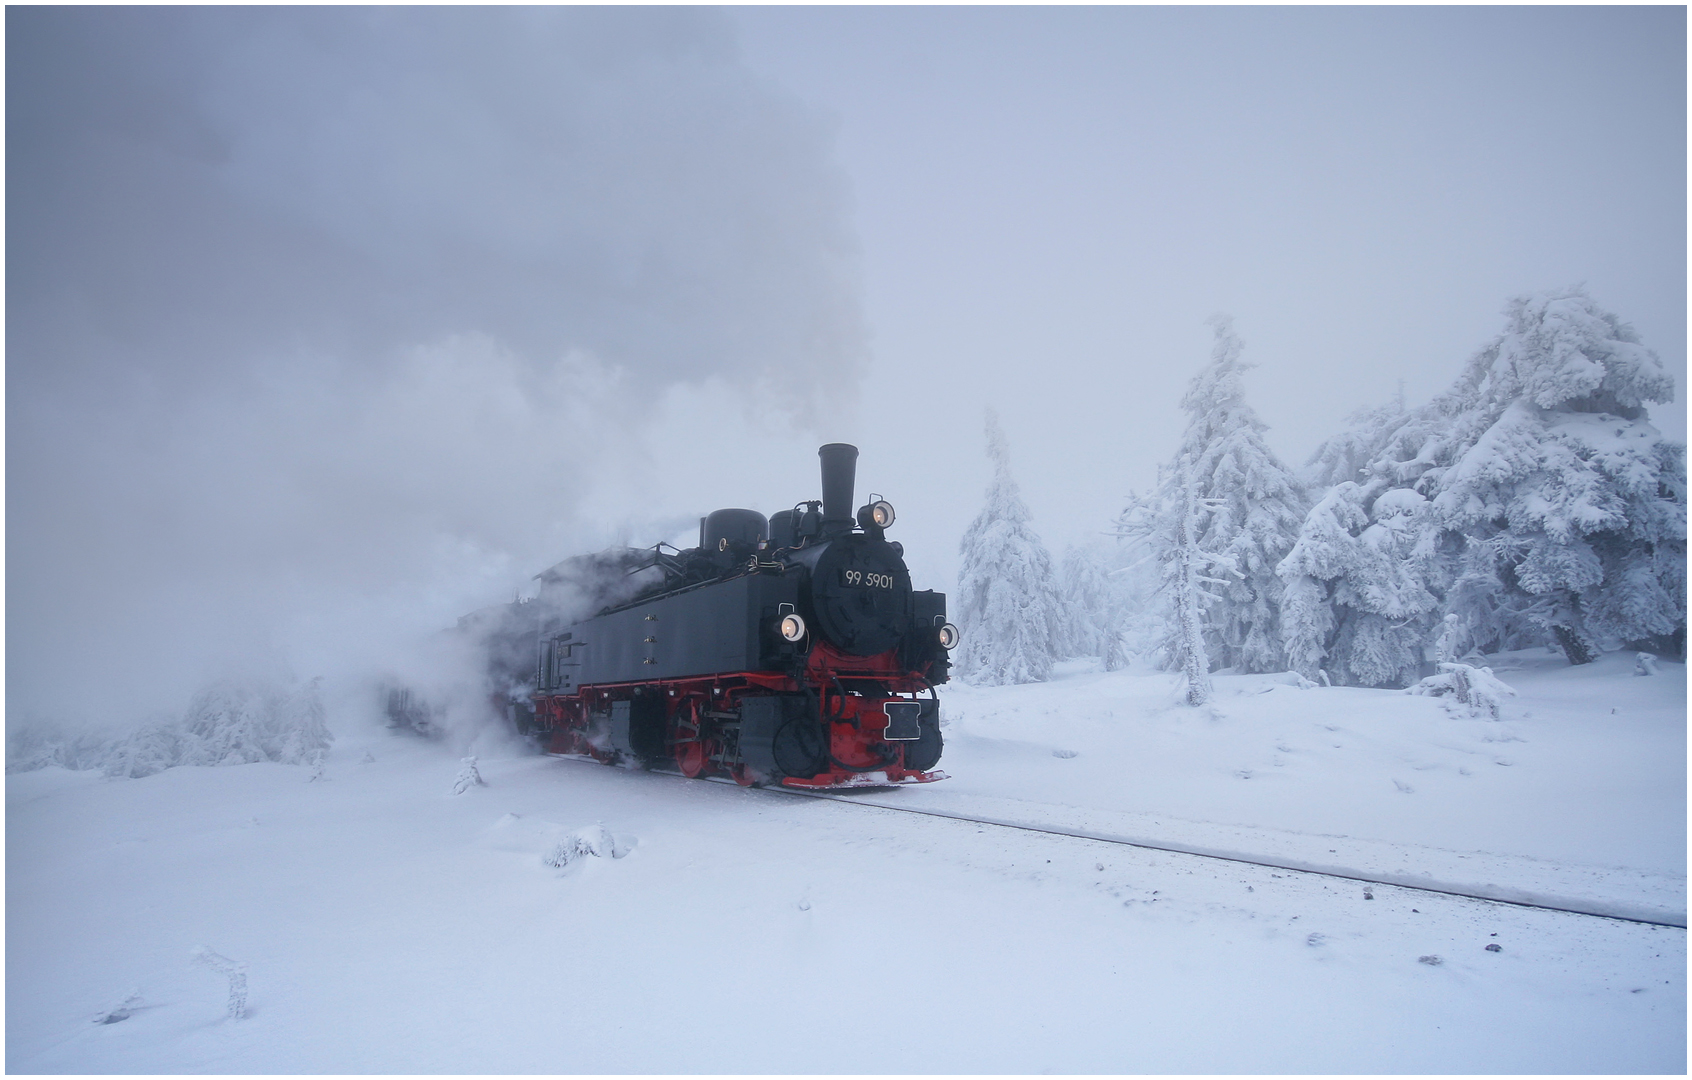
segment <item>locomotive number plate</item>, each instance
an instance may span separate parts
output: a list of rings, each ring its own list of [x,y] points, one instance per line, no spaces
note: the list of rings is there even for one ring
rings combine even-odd
[[[894,576],[889,574],[851,569],[842,569],[841,573],[841,584],[846,586],[890,589],[894,588]]]

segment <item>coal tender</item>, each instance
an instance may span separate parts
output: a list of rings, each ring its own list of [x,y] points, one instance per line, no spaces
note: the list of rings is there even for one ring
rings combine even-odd
[[[552,752],[588,755],[606,764],[672,765],[687,777],[728,776],[742,784],[817,789],[921,783],[945,778],[935,768],[943,750],[935,685],[946,682],[958,632],[947,620],[943,593],[913,590],[900,543],[885,539],[895,511],[883,500],[852,509],[858,448],[838,443],[821,446],[822,497],[770,516],[744,509],[720,509],[702,520],[698,548],[651,552],[641,569],[656,580],[634,598],[570,625],[541,631],[532,717],[523,717]]]

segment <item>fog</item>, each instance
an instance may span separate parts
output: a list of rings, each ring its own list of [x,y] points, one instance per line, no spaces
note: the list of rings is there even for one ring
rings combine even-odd
[[[979,507],[991,474],[982,437],[982,407],[998,408],[1033,524],[1054,551],[1104,529],[1129,489],[1146,490],[1180,438],[1182,390],[1210,353],[1209,315],[1232,314],[1252,370],[1245,384],[1279,454],[1297,465],[1354,410],[1390,399],[1401,380],[1411,405],[1429,400],[1502,325],[1508,296],[1584,282],[1596,300],[1630,322],[1681,381],[1676,403],[1651,410],[1665,433],[1684,440],[1686,329],[1686,30],[1680,7],[975,8],[763,8],[739,12],[747,59],[840,118],[839,152],[853,176],[873,353],[866,394],[943,406],[888,409],[871,442],[900,460],[943,446],[944,480],[905,493],[902,528],[919,513],[945,521],[931,542],[907,545],[917,575],[953,580],[957,538]]]
[[[9,9],[7,13],[7,698],[10,717],[121,718],[180,708],[197,684],[239,670],[349,676],[386,663],[463,612],[533,589],[532,576],[562,557],[617,542],[681,541],[710,508],[746,504],[768,512],[817,495],[815,446],[838,438],[860,445],[859,490],[890,498],[918,587],[950,587],[961,534],[988,483],[982,408],[1000,411],[1016,476],[1051,547],[1097,535],[1176,443],[1180,389],[1208,354],[1206,316],[1230,312],[1257,368],[1248,384],[1277,450],[1298,462],[1352,410],[1404,391],[1424,401],[1498,328],[1507,296],[1581,281],[1680,373],[1685,359],[1685,18],[1683,9]],[[1684,403],[1652,414],[1684,438]]]
[[[15,712],[170,709],[193,685],[233,664],[305,675],[368,663],[409,633],[510,595],[557,558],[626,535],[650,544],[699,511],[648,481],[670,456],[705,453],[744,473],[746,410],[781,433],[814,422],[821,385],[851,389],[866,355],[847,179],[831,153],[831,122],[755,76],[740,62],[724,15],[690,10],[17,9],[8,12],[8,318],[9,702]]]

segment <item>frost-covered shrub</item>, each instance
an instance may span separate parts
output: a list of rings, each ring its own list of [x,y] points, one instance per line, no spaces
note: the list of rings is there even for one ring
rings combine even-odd
[[[541,857],[545,865],[563,870],[583,857],[622,859],[630,850],[628,845],[621,842],[602,823],[580,828],[555,842]]]
[[[6,748],[6,773],[25,772],[52,766],[75,770],[103,769],[111,752],[113,739],[97,734],[70,735],[57,725],[50,723],[21,723],[8,725]]]
[[[290,764],[308,764],[320,760],[333,738],[327,727],[319,679],[291,688],[271,683],[225,681],[208,686],[197,693],[182,716],[154,719],[127,733],[118,736],[86,734],[70,738],[52,726],[23,726],[8,733],[7,772],[15,772],[55,765],[70,769],[100,769],[110,776],[140,778],[180,765],[213,766],[269,761]]]
[[[473,756],[462,759],[461,768],[455,780],[451,793],[455,795],[461,794],[477,786],[485,786],[485,782],[481,777],[477,768],[477,759]]]
[[[1449,696],[1478,715],[1486,715],[1493,719],[1499,718],[1503,699],[1517,695],[1515,690],[1494,676],[1490,668],[1447,662],[1438,664],[1440,670],[1437,674],[1424,678],[1410,687],[1407,692],[1414,694],[1440,697]]]

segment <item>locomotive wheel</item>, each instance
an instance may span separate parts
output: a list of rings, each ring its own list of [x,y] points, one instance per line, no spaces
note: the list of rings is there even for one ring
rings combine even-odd
[[[704,741],[697,738],[677,743],[675,749],[676,762],[682,773],[689,778],[698,778],[707,771],[710,763],[709,753]]]
[[[737,784],[743,787],[751,787],[756,786],[757,782],[749,767],[743,763],[734,765],[731,770],[731,774]]]
[[[681,703],[675,716],[674,743],[674,756],[679,769],[687,778],[697,778],[711,772],[711,747],[703,730],[702,708],[698,700],[688,699]]]

